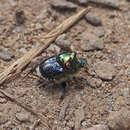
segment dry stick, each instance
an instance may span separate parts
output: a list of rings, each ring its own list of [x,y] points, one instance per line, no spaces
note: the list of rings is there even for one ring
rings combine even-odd
[[[44,116],[40,114],[35,112],[35,111],[24,105],[23,104],[23,103],[16,100],[13,96],[1,89],[0,90],[0,91],[6,98],[20,106],[26,110],[34,115],[40,119],[40,121],[45,127],[50,128],[50,126],[45,123],[45,120],[47,120],[47,117],[44,117]]]
[[[58,36],[68,29],[83,16],[88,12],[89,12],[90,9],[88,8],[86,8],[82,10],[78,13],[73,16],[72,16],[66,20],[61,24],[49,33],[44,37],[43,38],[42,40],[44,44],[39,44],[34,48],[32,49],[28,52],[22,57],[15,62],[10,66],[4,70],[5,71],[0,74],[0,84],[1,84],[8,80],[8,81],[13,79],[17,77],[17,75],[21,73],[25,66],[29,64],[32,59],[38,55],[50,45]]]

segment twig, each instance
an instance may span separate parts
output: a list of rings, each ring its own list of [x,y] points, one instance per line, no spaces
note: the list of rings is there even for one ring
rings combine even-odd
[[[34,115],[38,118],[40,119],[40,121],[45,127],[50,128],[50,127],[46,122],[45,124],[45,120],[47,123],[46,119],[47,121],[47,117],[44,116],[39,113],[36,112],[25,105],[21,102],[16,100],[13,96],[1,89],[0,90],[0,91],[6,98],[15,103],[23,108],[27,111]]]
[[[43,36],[42,42],[45,44],[39,44],[34,48],[32,49],[28,52],[22,57],[15,62],[10,66],[3,71],[0,75],[0,84],[5,83],[3,82],[11,80],[17,77],[30,62],[32,59],[38,55],[50,45],[58,36],[68,29],[83,16],[91,9],[88,9],[86,8],[82,10],[78,13],[73,16],[72,16],[66,20],[61,24],[49,33],[44,37]]]

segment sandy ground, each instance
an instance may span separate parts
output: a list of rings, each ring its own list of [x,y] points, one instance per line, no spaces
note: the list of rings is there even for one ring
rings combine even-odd
[[[98,26],[94,26],[86,21],[85,18],[81,20],[65,33],[65,39],[70,45],[72,49],[78,53],[78,55],[84,57],[88,62],[92,71],[93,76],[88,76],[87,72],[81,71],[82,79],[79,75],[77,81],[73,82],[68,85],[66,95],[63,101],[59,103],[59,98],[61,94],[61,88],[56,86],[54,87],[49,87],[39,88],[37,85],[38,78],[34,77],[33,75],[29,75],[25,80],[22,80],[23,72],[18,79],[9,83],[6,87],[1,86],[4,90],[12,95],[21,102],[37,112],[42,114],[47,117],[47,123],[51,126],[53,130],[83,130],[94,125],[101,124],[107,124],[109,115],[113,111],[118,111],[125,107],[125,108],[130,109],[130,2],[123,0],[119,0],[122,11],[109,9],[110,8],[92,6],[91,13],[97,17],[102,21],[102,25]],[[22,0],[18,1],[12,0],[0,0],[0,48],[15,56],[10,61],[6,61],[0,58],[0,73],[25,53],[36,45],[40,38],[46,34],[64,20],[84,7],[78,5],[77,10],[61,11],[51,7],[50,1],[44,0]],[[31,129],[34,123],[38,119],[33,115],[14,103],[4,98],[0,94],[0,130],[27,130]],[[47,57],[60,52],[60,48],[54,44],[43,54]],[[21,11],[24,12],[21,25],[16,19],[16,13]],[[35,129],[38,130],[48,129],[39,124]],[[32,39],[37,35],[37,43]],[[100,43],[93,47],[93,43],[97,43],[98,42]],[[61,38],[61,42],[63,42],[64,38]]]

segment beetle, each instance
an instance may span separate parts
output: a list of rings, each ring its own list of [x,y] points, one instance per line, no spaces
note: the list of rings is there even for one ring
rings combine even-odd
[[[39,64],[36,68],[36,72],[39,77],[41,78],[45,78],[52,81],[52,80],[56,82],[54,83],[60,83],[63,89],[61,99],[65,98],[64,97],[66,85],[66,80],[70,77],[71,77],[75,74],[81,70],[79,69],[84,67],[88,68],[88,65],[86,60],[82,58],[78,58],[76,52],[65,52],[63,53],[58,54],[60,55],[55,55],[44,60],[40,63]]]

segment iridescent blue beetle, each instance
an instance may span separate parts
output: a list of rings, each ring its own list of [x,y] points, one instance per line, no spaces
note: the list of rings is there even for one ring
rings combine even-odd
[[[77,73],[77,72],[80,71],[81,66],[82,67],[87,67],[87,64],[85,60],[81,58],[77,58],[75,52],[69,52],[65,53],[62,53],[57,56],[56,55],[49,58],[40,63],[38,67],[37,66],[36,71],[38,75],[38,76],[42,77],[40,78],[44,77],[48,79],[60,79],[62,77],[70,75]]]
[[[67,53],[62,53],[56,56],[56,55],[53,56],[41,62],[36,69],[36,71],[37,75],[41,77],[42,78],[46,78],[50,80],[54,80],[59,82],[61,83],[63,88],[63,92],[62,97],[64,97],[64,93],[66,85],[66,80],[68,77],[73,75],[80,71],[80,68],[84,67],[88,67],[88,65],[85,59],[81,58],[77,58],[76,53],[77,52],[65,52]]]

